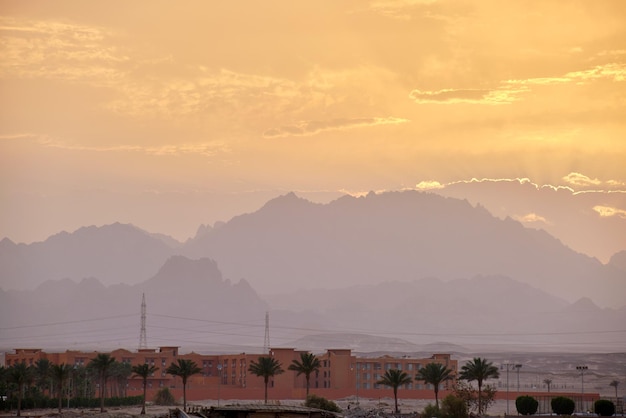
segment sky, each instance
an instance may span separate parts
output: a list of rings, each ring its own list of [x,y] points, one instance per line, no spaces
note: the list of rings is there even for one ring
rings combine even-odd
[[[314,201],[326,202],[345,193],[357,195],[373,191],[418,189],[458,195],[476,202],[483,198],[498,216],[511,216],[530,225],[554,226],[566,212],[572,221],[560,226],[561,238],[604,261],[626,245],[626,157],[626,1],[549,1],[504,2],[495,0],[268,1],[64,1],[0,0],[0,236],[19,242],[40,241],[57,232],[119,221],[184,240],[194,235],[199,226],[258,209],[267,200],[290,191]],[[482,186],[495,183],[505,187],[489,189]],[[530,184],[533,192],[517,192]],[[580,225],[579,211],[589,223]]]

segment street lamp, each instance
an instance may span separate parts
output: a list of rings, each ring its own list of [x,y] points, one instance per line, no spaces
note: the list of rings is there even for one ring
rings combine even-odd
[[[503,365],[506,369],[506,387],[507,395],[506,397],[507,407],[506,413],[508,416],[509,412],[509,371],[511,364],[507,361],[501,366],[501,370]]]
[[[522,366],[521,364],[512,364],[507,361],[501,367],[501,370],[504,366],[506,369],[506,384],[507,394],[506,398],[507,402],[507,410],[506,414],[508,415],[509,413],[509,370],[512,369],[516,369],[517,373],[517,396],[519,396],[519,371]]]
[[[576,366],[576,369],[580,372],[581,378],[581,412],[584,412],[585,408],[584,407],[584,373],[588,368],[588,366],[584,365],[579,365],[581,366]]]
[[[222,368],[222,364],[220,363],[219,362],[217,366],[218,374],[218,408],[220,405],[220,392],[222,376],[221,373]]]
[[[522,364],[515,364],[514,366],[517,372],[517,397],[519,397],[519,391],[520,387],[519,376],[520,369],[522,368]]]
[[[359,363],[354,363],[356,364],[351,365],[351,370],[355,370],[355,376],[356,394],[356,404],[358,407],[359,403]]]
[[[517,394],[516,398],[519,397],[519,392],[520,386],[519,377],[520,369],[522,368],[522,364],[515,364],[513,367],[516,369],[517,373]],[[518,410],[518,414],[519,416],[519,412]]]

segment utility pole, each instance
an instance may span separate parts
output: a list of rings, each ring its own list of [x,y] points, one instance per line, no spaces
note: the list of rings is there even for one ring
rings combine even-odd
[[[512,369],[516,369],[517,373],[517,396],[519,396],[519,369],[523,366],[520,364],[512,364],[507,361],[500,367],[505,367],[506,369],[506,386],[507,394],[506,398],[507,402],[507,407],[506,414],[509,415],[509,370]]]
[[[517,372],[517,397],[519,397],[520,384],[519,377],[520,369],[522,368],[522,364],[515,364],[515,366],[514,366]]]
[[[139,349],[145,349],[147,348],[146,325],[146,307],[145,294],[146,293],[142,294],[141,315],[141,323],[140,336]]]
[[[506,389],[507,393],[506,400],[507,405],[506,414],[509,415],[509,372],[510,364],[508,361],[504,363],[504,365],[506,368]]]
[[[218,385],[218,408],[220,405],[220,397],[221,399],[220,391],[222,380],[222,366],[221,362],[217,364],[218,374],[218,378],[219,376]]]
[[[353,365],[353,367],[351,364],[351,371],[354,366],[355,375],[356,395],[356,404],[358,407],[359,403],[359,364],[358,362]]]
[[[576,369],[580,372],[581,378],[581,412],[585,413],[584,400],[584,374],[587,369],[588,369],[588,366],[584,365],[579,365],[581,366],[576,366]]]
[[[264,348],[264,353],[265,353],[269,354],[270,350],[270,344],[269,323],[269,312],[266,312],[265,319],[265,327]]]

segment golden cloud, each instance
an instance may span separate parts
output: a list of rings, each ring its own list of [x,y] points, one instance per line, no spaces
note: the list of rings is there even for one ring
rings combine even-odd
[[[528,89],[520,88],[504,88],[502,89],[487,90],[481,89],[446,89],[435,91],[428,91],[414,90],[410,92],[409,97],[419,104],[436,103],[444,103],[455,104],[460,103],[483,104],[495,105],[506,104],[519,100],[518,95]]]
[[[441,189],[460,184],[485,183],[510,183],[515,182],[524,185],[529,185],[537,189],[550,189],[556,191],[566,191],[574,194],[583,193],[626,193],[622,188],[625,186],[624,182],[613,180],[602,181],[597,179],[592,179],[580,173],[571,173],[562,178],[568,185],[539,184],[532,181],[528,178],[475,178],[458,180],[445,183],[441,183],[433,180],[427,181],[422,181],[414,187],[418,190]]]
[[[416,189],[421,190],[430,190],[446,188],[444,187],[446,186],[437,181],[431,181],[422,181],[416,185]]]
[[[194,154],[208,156],[213,156],[219,153],[226,153],[231,152],[229,148],[223,141],[216,141],[197,143],[167,144],[158,146],[126,145],[112,145],[106,146],[73,144],[47,135],[27,134],[16,134],[14,135],[1,135],[0,140],[11,140],[15,141],[22,140],[31,141],[45,147],[71,151],[88,152],[137,152],[155,156],[177,156]]]
[[[409,120],[400,118],[392,117],[380,118],[382,117],[375,117],[373,118],[362,118],[340,119],[335,119],[324,121],[302,121],[292,125],[288,125],[277,128],[270,129],[263,133],[263,138],[276,138],[292,136],[309,136],[317,134],[321,132],[335,130],[340,130],[371,126],[397,124],[409,122]]]
[[[535,213],[528,213],[528,214],[521,216],[516,216],[513,218],[523,223],[540,223],[549,224],[549,222],[543,217]]]
[[[0,16],[0,46],[4,54],[0,62],[0,76],[7,77],[58,79],[72,81],[87,81],[101,85],[107,85],[113,80],[120,78],[123,72],[113,67],[130,59],[114,47],[106,45],[106,40],[113,35],[102,28],[51,21],[42,21],[26,20]]]
[[[437,0],[375,0],[377,1],[370,1],[369,8],[375,12],[387,17],[405,20],[410,20],[411,16],[408,10],[414,8],[424,6],[428,6],[437,2]]]
[[[417,89],[411,91],[409,97],[419,104],[437,103],[442,104],[453,104],[464,103],[494,105],[509,104],[521,100],[521,95],[530,91],[533,86],[551,85],[571,83],[578,84],[600,80],[606,80],[614,82],[621,82],[626,80],[626,64],[618,63],[610,63],[583,70],[567,73],[559,77],[540,77],[524,79],[514,79],[502,81],[495,87],[491,89],[445,89],[434,91],[425,91]]]
[[[582,186],[586,187],[591,186],[596,186],[601,184],[601,181],[597,179],[592,179],[580,173],[572,172],[562,178],[565,182],[574,186]]]
[[[592,208],[596,212],[602,217],[611,217],[616,216],[621,218],[626,219],[626,210],[608,206],[597,205]]]

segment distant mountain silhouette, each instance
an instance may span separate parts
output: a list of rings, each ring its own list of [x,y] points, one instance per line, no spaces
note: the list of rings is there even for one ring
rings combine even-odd
[[[522,344],[539,349],[589,347],[589,335],[603,337],[603,351],[620,343],[607,341],[626,320],[626,310],[601,309],[586,297],[572,304],[530,286],[505,277],[479,277],[449,281],[430,278],[405,282],[396,281],[372,285],[361,285],[338,289],[320,289],[275,295],[264,301],[244,279],[234,284],[222,277],[216,262],[207,258],[192,260],[182,256],[170,257],[153,277],[135,285],[124,284],[105,286],[95,278],[87,278],[77,282],[66,279],[45,282],[32,291],[0,291],[0,350],[26,346],[59,349],[105,349],[137,347],[139,339],[141,298],[145,294],[147,302],[147,333],[150,346],[175,345],[201,352],[261,352],[264,339],[265,313],[271,311],[272,347],[286,346],[314,351],[323,351],[329,348],[349,348],[357,352],[424,353],[454,349],[459,352],[463,347],[498,343],[502,346],[518,347]]]
[[[144,293],[147,301],[148,320],[147,333],[150,346],[195,344],[210,348],[225,344],[248,344],[255,342],[262,346],[264,316],[269,307],[244,280],[235,284],[223,279],[214,261],[208,259],[190,260],[178,255],[169,259],[153,277],[135,285],[117,285],[105,286],[96,279],[84,279],[77,283],[69,279],[47,281],[32,291],[0,291],[0,328],[4,328],[1,342],[11,342],[10,350],[22,341],[29,341],[28,346],[55,347],[69,349],[75,346],[83,347],[132,348],[138,346],[140,327],[140,304]],[[256,319],[256,325],[240,335],[224,332],[229,323],[248,323]],[[193,341],[180,336],[191,332]]]
[[[512,346],[523,344],[549,350],[555,347],[574,347],[590,343],[588,335],[601,336],[608,346],[617,347],[620,335],[613,332],[623,328],[622,324],[626,321],[626,309],[600,309],[586,297],[572,304],[540,290],[505,277],[486,277],[478,276],[471,279],[459,279],[451,281],[443,281],[439,279],[423,279],[410,282],[391,282],[375,285],[362,285],[341,289],[286,293],[266,297],[272,307],[288,311],[304,312],[317,310],[333,318],[339,329],[360,331],[369,334],[376,330],[386,335],[409,340],[419,345],[406,351],[433,351],[433,347],[423,345],[445,342],[473,346],[488,342]],[[363,341],[350,337],[347,344],[356,344]],[[365,341],[367,347],[375,345]],[[336,341],[341,337],[333,334]],[[341,348],[335,342],[334,347]]]
[[[613,255],[610,260],[608,264],[610,266],[617,269],[622,271],[625,276],[626,274],[626,249],[625,251],[621,251]]]
[[[415,191],[374,193],[361,197],[344,196],[327,204],[312,203],[291,193],[269,201],[259,211],[238,216],[225,223],[199,227],[197,235],[183,244],[158,234],[152,234],[130,225],[116,224],[99,227],[84,227],[72,233],[60,233],[40,243],[16,244],[7,239],[0,241],[0,289],[32,289],[47,280],[96,278],[105,286],[122,283],[132,286],[152,277],[170,256],[183,255],[191,259],[208,258],[215,260],[224,277],[236,282],[244,278],[256,291],[266,295],[290,291],[369,285],[392,281],[409,282],[425,278],[448,280],[465,279],[477,276],[503,276],[530,285],[570,302],[586,296],[599,306],[623,307],[626,288],[625,252],[616,254],[609,264],[604,265],[595,259],[573,251],[544,231],[526,228],[512,219],[499,220],[481,206],[474,207],[464,200]]]
[[[345,196],[327,204],[314,204],[291,193],[272,200],[256,212],[239,216],[187,242],[181,251],[189,257],[207,256],[216,260],[225,277],[246,279],[262,293],[276,293],[277,289],[290,290],[347,286],[361,284],[373,284],[391,280],[408,281],[428,277],[435,277],[448,280],[483,275],[503,275],[534,286],[571,301],[586,295],[602,306],[623,306],[626,292],[626,275],[620,270],[602,264],[598,260],[573,251],[544,231],[526,228],[512,219],[499,220],[481,207],[473,207],[466,201],[413,191],[372,194],[359,198]]]
[[[72,233],[62,232],[51,237],[44,241],[27,245],[14,243],[7,239],[0,241],[0,288],[21,290],[32,289],[45,281],[67,278],[77,280],[89,277],[95,277],[105,285],[121,283],[130,284],[139,283],[154,275],[168,257],[176,253],[176,241],[158,234],[151,234],[131,225],[116,223],[101,227],[84,227]]]

